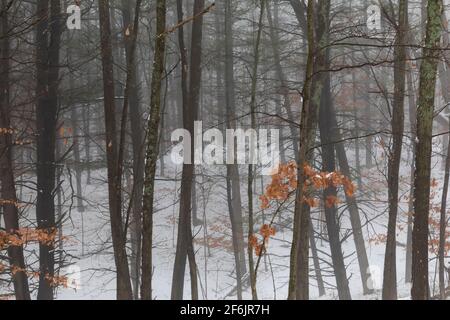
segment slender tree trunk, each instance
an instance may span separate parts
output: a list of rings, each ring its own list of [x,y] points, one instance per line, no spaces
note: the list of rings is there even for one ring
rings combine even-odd
[[[141,111],[139,97],[139,92],[138,73],[135,49],[137,39],[131,33],[135,33],[134,26],[132,19],[132,1],[122,0],[122,6],[123,24],[125,36],[125,49],[127,64],[127,75],[129,78],[129,82],[127,98],[128,98],[131,136],[133,151],[133,177],[132,200],[132,215],[130,228],[131,238],[131,249],[132,253],[131,260],[131,274],[134,298],[138,299],[139,295],[141,254],[142,230],[143,193],[144,171],[144,150],[143,121],[141,115]],[[140,16],[138,11],[134,10],[135,19]],[[141,0],[137,3],[136,1],[136,9],[140,8]],[[127,30],[129,35],[127,36]]]
[[[91,168],[90,164],[91,160],[90,139],[91,139],[90,134],[90,109],[89,105],[84,105],[82,109],[83,132],[84,138],[84,143],[85,157],[84,162],[86,165],[86,171],[87,175],[86,182],[89,186],[91,183]]]
[[[240,177],[238,164],[234,163],[227,166],[227,178],[230,182],[230,188],[231,206],[229,207],[230,213],[230,218],[232,225],[233,242],[236,259],[236,269],[237,281],[242,284],[242,278],[247,269],[246,266],[243,223],[241,192]],[[233,1],[227,1],[225,4],[225,101],[226,109],[225,116],[228,129],[236,129],[236,111],[235,90],[234,66],[233,21],[233,13],[232,11]]]
[[[311,102],[313,109],[319,108],[319,123],[322,148],[322,166],[324,172],[336,172],[335,153],[335,149],[332,143],[332,120],[330,116],[332,100],[331,97],[331,78],[329,72],[326,71],[319,74],[314,83],[313,94]],[[324,190],[325,215],[331,254],[338,292],[340,300],[350,300],[351,296],[347,277],[345,264],[341,244],[338,219],[338,212],[335,205],[327,205],[327,199],[332,198],[337,199],[337,192],[336,188],[331,186]],[[318,9],[317,36],[320,50],[317,51],[315,64],[318,71],[329,70],[329,48],[325,48],[329,41],[329,28],[330,0],[319,3]]]
[[[153,66],[152,84],[151,85],[150,117],[147,130],[148,130],[145,172],[143,203],[143,227],[142,232],[143,236],[142,243],[142,267],[141,296],[143,300],[152,300],[152,247],[154,203],[154,186],[159,147],[159,132],[162,102],[161,97],[162,80],[164,76],[165,62],[166,38],[165,32],[166,26],[166,0],[157,0],[157,17],[155,41],[155,50]]]
[[[251,129],[256,129],[256,97],[257,83],[258,69],[260,57],[260,47],[263,28],[263,22],[264,12],[266,4],[266,0],[260,0],[260,10],[257,35],[254,51],[254,59],[252,71],[251,101],[250,104]],[[248,198],[249,214],[248,221],[249,225],[248,230],[248,240],[252,237],[254,233],[253,190],[254,170],[254,165],[251,163],[248,168]],[[256,274],[254,266],[253,252],[253,248],[250,241],[248,241],[248,251],[249,267],[251,291],[253,300],[258,300],[256,284]],[[258,155],[253,154],[253,150],[255,150],[251,144],[250,147],[250,162],[252,162],[254,157]],[[255,143],[251,141],[250,144]]]
[[[277,14],[273,20],[270,10],[270,6],[268,6],[267,11],[267,16],[268,18],[270,35],[276,71],[277,76],[280,83],[280,86],[284,96],[284,102],[283,106],[287,113],[288,119],[290,121],[289,126],[291,136],[293,140],[293,146],[294,154],[297,158],[299,153],[298,146],[298,131],[294,124],[296,120],[295,120],[292,109],[291,102],[290,102],[288,85],[286,81],[286,77],[283,71],[281,63],[279,38],[278,31],[279,27],[277,21]],[[274,5],[276,9],[279,4],[276,3]],[[277,12],[278,10],[274,11]]]
[[[314,68],[315,41],[314,34],[315,22],[314,15],[314,1],[308,0],[307,19],[307,28],[308,50],[305,81],[303,89],[303,105],[301,114],[300,135],[300,139],[298,171],[298,181],[294,217],[293,237],[290,258],[290,268],[288,298],[290,300],[305,300],[309,299],[309,255],[310,217],[306,209],[304,211],[304,201],[305,191],[303,187],[304,183],[304,162],[307,158],[311,137],[315,124],[310,120],[314,118],[312,115],[317,110],[311,110],[311,91]]]
[[[393,138],[393,144],[389,154],[388,169],[388,190],[389,212],[387,238],[385,254],[382,298],[385,300],[397,300],[397,282],[396,251],[397,241],[396,237],[397,229],[397,222],[399,199],[399,175],[402,151],[404,127],[404,113],[405,87],[406,63],[406,45],[408,21],[408,0],[399,0],[399,13],[396,45],[394,51],[394,96],[391,125]]]
[[[19,213],[16,204],[18,202],[14,178],[13,158],[12,147],[12,132],[0,134],[0,199],[8,201],[3,206],[3,215],[6,232],[13,234],[19,229]],[[0,129],[11,129],[10,81],[10,47],[8,31],[9,27],[7,4],[7,0],[2,0],[1,5],[2,14],[0,24]],[[27,275],[21,271],[12,276],[16,300],[30,300],[30,296]],[[15,266],[22,270],[26,268],[24,259],[23,246],[12,246],[8,248],[9,262],[11,266]]]
[[[316,279],[320,297],[324,296],[326,294],[324,282],[321,270],[319,257],[318,256],[316,241],[314,234],[314,227],[312,221],[310,221],[310,234],[311,232],[310,241],[311,252],[313,259],[313,263],[316,276]]]
[[[442,193],[442,197],[440,217],[440,230],[438,259],[439,261],[439,280],[440,298],[445,301],[446,298],[445,269],[445,248],[447,239],[446,234],[446,229],[448,225],[448,221],[446,216],[447,212],[447,201],[450,173],[450,139],[449,135],[445,135],[446,144],[445,145],[446,157],[444,162],[445,172],[444,184]],[[448,60],[450,56],[448,52],[443,52],[445,61],[441,61],[438,68],[443,97],[446,103],[450,103],[450,93],[448,89],[450,85],[450,65]],[[445,10],[442,16],[443,26],[445,27],[445,31],[443,35],[443,47],[448,47],[450,44],[450,39],[448,33],[448,24]],[[450,116],[448,119],[450,125]]]
[[[414,186],[414,225],[412,235],[412,273],[413,277],[412,294],[412,300],[428,300],[430,295],[428,276],[428,244],[429,228],[428,224],[430,200],[430,186],[433,120],[436,83],[438,58],[440,54],[438,50],[440,43],[442,28],[441,18],[443,9],[443,4],[442,0],[429,0],[427,3],[427,16],[425,46],[423,53],[423,59],[420,70],[420,80],[417,119],[417,139],[415,163],[416,168]]]
[[[447,201],[449,185],[450,173],[450,142],[448,145],[445,166],[445,171],[444,184],[442,194],[441,208],[440,215],[440,230],[438,259],[439,261],[439,280],[440,298],[445,301],[446,298],[445,272],[445,258],[446,234],[446,230],[448,222],[446,217],[447,209]],[[450,117],[449,122],[450,124]]]
[[[369,287],[369,283],[371,276],[369,268],[369,264],[364,239],[361,220],[358,205],[355,196],[350,196],[347,194],[345,195],[348,206],[354,241],[359,265],[363,290],[364,295],[370,294],[374,291]],[[351,177],[351,172],[345,148],[343,143],[337,143],[335,146],[340,169],[345,176]],[[333,130],[333,135],[337,141],[342,141],[343,139],[337,122],[336,113],[332,104],[330,115],[332,123],[331,123]]]
[[[408,70],[407,75],[408,97],[409,119],[411,130],[412,152],[411,151],[413,160],[411,164],[410,172],[411,186],[409,196],[408,207],[407,230],[406,254],[405,265],[405,283],[412,283],[412,238],[413,216],[413,212],[414,208],[413,204],[414,190],[413,186],[415,177],[414,174],[415,170],[415,166],[414,162],[416,151],[416,107],[417,109],[415,94],[413,76],[412,70]]]
[[[84,212],[83,200],[82,183],[82,166],[80,152],[79,136],[78,121],[78,111],[76,105],[71,105],[71,117],[70,121],[72,129],[73,143],[73,149],[74,163],[76,186],[76,195],[77,211],[81,213]],[[71,86],[72,90],[74,87],[72,84]]]
[[[173,274],[171,299],[180,301],[183,297],[184,285],[184,276],[186,264],[186,258],[189,259],[191,286],[191,293],[193,301],[198,299],[197,270],[193,245],[193,239],[191,221],[191,214],[192,186],[194,171],[194,146],[192,143],[191,156],[191,164],[185,164],[183,167],[178,228],[177,247]],[[184,44],[184,35],[179,27],[179,39],[180,49],[184,57],[182,63],[183,72],[184,74],[182,83],[183,99],[183,121],[185,129],[194,137],[194,123],[198,118],[198,109],[200,93],[202,69],[201,71],[203,23],[203,17],[201,14],[193,22],[192,28],[191,51],[189,87],[189,92],[187,92],[187,65],[186,50]],[[204,10],[204,0],[194,0],[194,6],[193,15],[197,16]],[[181,0],[177,5],[179,22],[183,19]]]
[[[112,50],[111,37],[111,31],[108,0],[99,0],[100,35],[101,39],[101,52],[103,75],[104,99],[104,109],[106,136],[106,150],[108,175],[109,208],[113,247],[117,276],[116,280],[117,290],[117,299],[122,300],[131,300],[133,296],[132,292],[128,262],[125,244],[126,238],[122,221],[121,190],[121,182],[118,139],[116,123],[116,113]]]

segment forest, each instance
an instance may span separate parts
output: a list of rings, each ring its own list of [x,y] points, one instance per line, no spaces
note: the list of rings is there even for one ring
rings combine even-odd
[[[450,300],[450,209],[448,205],[450,173],[450,0],[179,0],[0,0],[0,300],[236,300],[243,301],[296,300]],[[212,315],[213,309],[197,309]]]

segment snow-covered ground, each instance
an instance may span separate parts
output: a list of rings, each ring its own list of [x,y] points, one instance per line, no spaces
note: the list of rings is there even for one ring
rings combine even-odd
[[[59,288],[57,292],[57,299],[115,299],[115,286],[114,263],[110,238],[110,229],[108,221],[106,170],[92,171],[92,180],[90,185],[86,185],[86,175],[83,176],[83,195],[86,209],[83,213],[73,209],[64,224],[64,235],[69,238],[64,245],[65,251],[74,257],[71,261],[74,265],[70,271],[81,269],[81,289]],[[199,273],[200,298],[209,299],[236,299],[234,288],[235,284],[234,261],[231,244],[231,235],[226,196],[224,168],[198,168],[197,189],[198,218],[207,220],[207,230],[197,226],[194,231],[196,256]],[[363,296],[359,270],[352,235],[343,243],[343,247],[352,296],[355,299],[380,299],[385,244],[377,241],[386,231],[387,214],[386,183],[384,175],[378,169],[386,166],[381,165],[362,172],[364,189],[358,191],[357,196],[360,203],[360,209],[373,283],[376,291],[373,295]],[[180,168],[167,165],[165,175],[159,177],[156,186],[156,207],[154,237],[154,261],[153,294],[156,299],[169,299],[176,242],[176,222],[178,214],[178,199],[180,183],[175,179],[180,177]],[[291,229],[280,227],[293,216],[291,210],[283,210],[276,224],[277,233],[269,242],[268,255],[262,259],[258,275],[258,294],[260,299],[286,299],[289,270],[289,259],[291,235]],[[404,282],[406,227],[408,204],[410,167],[405,163],[401,175],[401,201],[398,234],[397,262],[399,299],[409,299],[410,286]],[[322,261],[323,275],[327,288],[327,294],[319,299],[337,299],[337,292],[334,287],[334,278],[328,265]],[[433,175],[436,180],[433,200],[436,204],[440,203],[440,194],[443,176],[439,157],[434,157],[433,162]],[[313,267],[311,262],[311,296],[315,299],[319,298]],[[316,232],[327,232],[320,222],[320,212],[314,211],[313,216]],[[346,211],[341,220],[342,236],[344,236],[350,225]],[[329,252],[327,241],[318,239],[317,246],[320,252]],[[430,275],[431,289],[434,289],[433,283],[436,258],[430,262]],[[190,297],[189,273],[186,267],[185,299]],[[246,187],[243,183],[242,190],[243,213],[246,214]],[[270,220],[273,210],[265,210],[265,220]],[[209,237],[209,249],[203,245],[205,237]],[[321,258],[330,262],[330,258],[323,253],[319,253]],[[261,194],[261,182],[257,180],[257,193]],[[383,161],[382,150],[378,147],[379,161]],[[250,290],[246,288],[244,298],[250,298]],[[68,184],[64,183],[65,191],[70,192]],[[263,222],[260,220],[256,227],[257,231]],[[262,211],[256,213],[261,220]],[[264,184],[268,183],[269,179],[265,177]],[[68,201],[64,208],[68,209]]]

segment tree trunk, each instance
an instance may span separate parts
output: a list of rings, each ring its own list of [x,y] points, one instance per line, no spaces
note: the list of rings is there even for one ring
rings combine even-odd
[[[56,124],[57,120],[59,73],[59,53],[61,33],[60,8],[60,0],[50,0],[51,7],[48,0],[40,0],[37,4],[37,15],[40,19],[37,25],[37,85],[36,89],[37,99],[36,113],[37,139],[37,186],[38,192],[36,206],[36,212],[38,228],[51,233],[55,227],[56,229],[54,195],[56,167],[55,160]],[[49,280],[54,276],[54,246],[40,243],[39,247],[40,255],[40,266],[38,300],[53,300],[53,289]]]
[[[230,187],[229,191],[231,199],[229,210],[232,227],[233,246],[235,251],[236,271],[238,282],[242,282],[242,278],[247,269],[246,265],[244,239],[241,192],[239,168],[235,162],[234,164],[227,165],[227,178],[230,182]],[[234,62],[233,25],[232,0],[225,3],[225,105],[226,109],[225,114],[227,129],[236,129],[236,110],[235,91]]]
[[[77,106],[72,104],[71,109],[71,117],[70,121],[72,129],[73,143],[73,149],[74,163],[76,186],[76,195],[77,211],[81,213],[84,212],[83,200],[82,183],[82,166],[80,152],[79,136],[78,121],[78,113]],[[72,90],[74,87],[72,84],[71,86]]]
[[[19,213],[16,204],[18,202],[14,178],[13,158],[12,147],[12,133],[0,133],[0,182],[1,186],[0,195],[0,199],[8,201],[3,206],[3,214],[6,232],[12,234],[19,229]],[[0,129],[11,129],[10,85],[10,47],[8,31],[9,27],[7,4],[7,0],[2,0],[1,5],[2,14],[0,24]],[[27,275],[21,271],[13,275],[13,281],[15,296],[16,300],[30,300],[30,296]],[[23,246],[10,246],[8,249],[9,262],[11,266],[15,266],[22,270],[26,268],[24,259]]]
[[[189,259],[191,286],[191,293],[193,301],[198,299],[197,270],[193,245],[193,239],[191,221],[191,212],[192,186],[194,171],[194,144],[192,144],[191,155],[191,164],[184,164],[183,169],[181,186],[179,218],[178,227],[177,246],[174,266],[171,298],[174,300],[179,300],[183,299],[184,284],[184,276],[186,264],[186,258]],[[203,17],[201,14],[193,22],[192,28],[191,51],[189,87],[189,93],[187,90],[188,86],[187,81],[187,56],[184,44],[184,34],[181,26],[179,29],[179,43],[182,56],[182,66],[184,75],[182,77],[183,107],[183,121],[185,129],[194,137],[194,123],[198,118],[198,109],[201,83],[202,39]],[[204,0],[194,0],[194,6],[193,15],[197,16],[204,10]],[[181,1],[177,2],[179,22],[183,20],[182,7]]]
[[[332,143],[332,120],[330,116],[332,100],[331,97],[331,80],[329,72],[326,71],[319,74],[314,83],[312,103],[313,109],[320,108],[319,117],[320,136],[322,147],[322,166],[324,172],[336,172],[335,153],[335,149]],[[324,190],[325,215],[331,254],[338,292],[340,300],[350,300],[351,296],[347,277],[345,264],[341,244],[338,219],[338,212],[335,204],[331,205],[327,205],[327,199],[331,198],[336,199],[337,195],[336,187],[330,186]],[[320,51],[316,54],[316,60],[315,64],[318,71],[329,70],[329,48],[324,47],[329,43],[329,25],[330,1],[324,1],[319,4],[318,10],[317,35],[320,47]]]
[[[414,161],[416,150],[416,107],[417,109],[415,94],[413,76],[413,71],[408,69],[407,75],[408,97],[409,120],[411,129],[412,153],[411,151],[413,160],[411,164],[410,173],[411,186],[409,194],[408,208],[407,229],[406,255],[405,264],[405,283],[411,283],[412,279],[412,238],[413,216],[413,204],[414,190],[413,186],[415,177],[414,176],[415,166]],[[409,59],[412,57],[408,57]]]
[[[297,158],[299,153],[298,146],[298,131],[295,125],[295,121],[289,96],[289,87],[286,81],[286,77],[283,71],[281,63],[279,37],[278,33],[279,27],[277,21],[277,15],[273,20],[270,11],[270,5],[267,9],[267,14],[270,30],[270,35],[277,77],[280,83],[280,89],[282,90],[284,97],[284,102],[283,106],[287,113],[288,119],[290,121],[289,126],[291,136],[293,140],[293,148],[294,154]],[[279,5],[276,2],[275,7]]]
[[[314,61],[315,45],[314,30],[315,26],[314,11],[314,1],[308,0],[307,27],[308,50],[305,81],[303,89],[303,103],[301,115],[300,132],[300,139],[298,171],[298,181],[294,217],[293,237],[290,258],[290,268],[288,298],[290,300],[305,300],[309,299],[309,247],[308,243],[310,234],[310,218],[309,213],[304,208],[304,201],[305,191],[303,187],[304,183],[304,162],[306,161],[313,131],[315,124],[310,122],[315,118],[311,115],[317,110],[311,110],[311,96],[312,78],[314,71]]]
[[[257,85],[258,69],[260,57],[260,48],[263,25],[264,12],[266,4],[266,0],[260,0],[260,10],[257,35],[254,50],[254,58],[252,72],[251,97],[250,107],[251,125],[251,129],[256,129],[256,95]],[[249,225],[248,230],[248,240],[252,237],[254,233],[253,192],[254,169],[254,165],[251,163],[248,168],[248,198],[249,214],[248,221]],[[254,248],[252,246],[250,241],[248,241],[248,251],[249,267],[251,291],[253,300],[258,300],[256,285],[256,274],[254,266],[253,252]],[[256,142],[250,140],[250,163],[256,155],[252,153],[254,149],[251,144]]]
[[[440,297],[442,301],[446,299],[445,270],[445,256],[446,236],[447,220],[446,216],[447,210],[447,201],[449,184],[450,172],[450,142],[447,149],[447,154],[445,164],[445,171],[444,184],[442,193],[442,197],[440,215],[440,230],[438,259],[439,261],[439,281]],[[450,117],[449,122],[450,124]]]
[[[355,197],[347,194],[345,195],[348,206],[354,241],[359,265],[363,290],[363,294],[370,294],[374,291],[369,286],[369,282],[371,278],[368,259],[366,251],[362,226],[358,205]],[[336,143],[335,145],[337,157],[340,169],[345,176],[351,177],[351,172],[344,144],[342,143]],[[331,104],[330,116],[331,120],[331,126],[333,129],[333,135],[338,142],[343,140],[341,132],[340,132],[335,109],[333,104]]]
[[[382,296],[383,300],[397,300],[397,282],[396,251],[397,241],[396,237],[397,229],[397,222],[399,199],[399,175],[402,151],[404,128],[404,111],[405,89],[406,61],[406,42],[408,31],[408,0],[400,0],[399,5],[399,13],[396,45],[394,51],[394,96],[391,125],[393,138],[393,144],[389,154],[388,167],[388,191],[389,211],[387,237],[384,266],[383,289]]]
[[[101,37],[101,52],[103,76],[105,126],[106,134],[106,150],[108,175],[109,208],[113,247],[117,276],[116,280],[117,290],[117,299],[122,300],[131,300],[133,296],[132,292],[128,262],[125,244],[126,238],[122,221],[121,190],[121,178],[119,164],[118,139],[115,115],[116,113],[112,50],[111,37],[111,31],[108,0],[99,0],[100,35]]]
[[[141,254],[142,230],[143,193],[144,171],[144,140],[143,131],[144,131],[139,98],[139,91],[140,91],[138,79],[139,73],[138,73],[135,49],[137,39],[133,36],[126,36],[127,30],[130,32],[135,32],[132,18],[132,1],[122,0],[122,7],[123,25],[125,36],[125,50],[127,63],[128,77],[130,77],[127,98],[128,98],[131,135],[133,154],[133,169],[132,208],[132,216],[130,224],[131,242],[131,274],[133,289],[134,299],[138,299],[139,295]],[[138,8],[140,8],[141,0],[138,4],[136,1],[135,20],[139,15]]]
[[[152,80],[151,86],[150,117],[147,130],[148,130],[145,172],[143,203],[143,227],[142,232],[143,236],[142,243],[142,267],[141,296],[143,300],[152,300],[152,248],[154,201],[154,188],[156,168],[159,150],[159,132],[162,102],[161,97],[162,80],[164,76],[165,64],[166,37],[165,33],[166,25],[166,0],[157,0],[157,17],[155,41],[155,52],[154,56]]]
[[[443,9],[443,5],[442,0],[429,0],[427,3],[427,15],[425,47],[423,51],[423,59],[420,70],[420,80],[417,119],[417,141],[415,162],[414,201],[414,225],[412,235],[412,270],[413,282],[411,294],[413,300],[428,300],[430,295],[428,277],[428,244],[429,228],[428,223],[429,215],[432,139],[433,119],[438,59],[440,54],[437,49],[439,48],[442,30],[441,18]]]

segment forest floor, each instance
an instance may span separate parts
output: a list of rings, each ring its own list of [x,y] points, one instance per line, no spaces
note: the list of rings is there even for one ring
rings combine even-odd
[[[71,262],[81,270],[81,287],[76,290],[69,288],[59,288],[57,294],[57,299],[115,299],[115,279],[107,202],[106,170],[92,171],[91,185],[86,184],[86,174],[82,175],[85,212],[80,212],[74,207],[64,225],[64,236],[68,237],[63,249],[75,258]],[[226,196],[224,173],[211,168],[203,168],[197,179],[197,215],[200,220],[207,219],[207,230],[201,226],[194,228],[196,257],[199,271],[199,296],[204,299],[236,299],[235,286],[234,260]],[[368,296],[363,295],[359,268],[350,231],[350,223],[345,210],[345,203],[341,204],[341,237],[345,237],[343,248],[351,292],[353,299],[380,299],[385,245],[384,240],[387,221],[387,210],[385,173],[377,170],[386,166],[376,166],[369,170],[362,170],[364,188],[357,193],[364,229],[366,245],[375,293]],[[181,174],[180,168],[166,167],[164,176],[159,176],[156,186],[156,208],[154,228],[154,258],[153,295],[156,300],[169,299],[176,243],[176,224],[178,211],[179,181],[175,181]],[[275,225],[277,232],[268,245],[268,254],[262,258],[258,276],[257,290],[260,299],[287,299],[291,229],[287,226],[292,218],[291,208],[282,212]],[[400,299],[409,299],[410,285],[405,283],[406,226],[409,190],[409,167],[402,168],[400,217],[398,223],[398,243],[397,252],[398,290]],[[338,299],[331,267],[325,227],[321,220],[320,210],[312,213],[316,233],[326,235],[317,240],[323,278],[327,288],[325,296],[319,297],[313,267],[311,262],[311,295],[313,299]],[[439,161],[434,162],[433,203],[439,204],[443,175]],[[274,210],[270,209],[263,213],[259,209],[256,230],[263,224],[262,217],[268,222]],[[185,281],[185,298],[190,298],[189,272],[187,266]],[[243,208],[246,213],[246,186],[242,185]],[[430,274],[434,276],[436,258],[430,262]],[[256,192],[258,197],[262,192],[262,185],[258,180]],[[245,299],[251,298],[248,286],[244,294]],[[269,177],[264,177],[263,185],[268,183]],[[66,210],[69,201],[65,201]],[[438,290],[432,285],[431,290]]]

